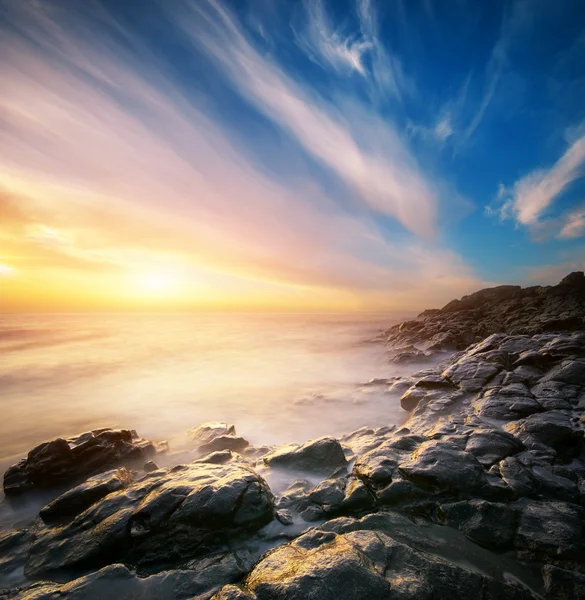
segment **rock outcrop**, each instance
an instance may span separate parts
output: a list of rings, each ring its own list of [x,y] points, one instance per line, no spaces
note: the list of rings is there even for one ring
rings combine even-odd
[[[41,509],[38,517],[0,535],[0,580],[14,588],[0,595],[8,600],[79,600],[103,597],[214,600],[462,599],[565,600],[585,597],[585,276],[574,272],[557,286],[522,289],[513,285],[483,290],[389,330],[388,341],[403,359],[449,351],[440,364],[406,377],[381,378],[366,385],[384,385],[411,415],[404,426],[363,427],[338,439],[331,437],[273,448],[251,446],[226,423],[205,423],[191,430],[190,463],[161,469],[151,460],[159,448],[128,431],[101,430],[41,445],[5,474],[4,485],[14,504],[25,491],[65,489]],[[274,496],[265,480],[283,484]]]
[[[423,311],[415,320],[404,322],[389,329],[386,333],[386,342],[391,349],[397,362],[416,361],[426,358],[430,352],[462,350],[471,344],[478,342],[494,333],[522,334],[531,335],[548,332],[573,331],[583,330],[585,314],[585,276],[583,272],[575,272],[567,276],[556,286],[537,286],[525,288],[508,285],[485,289],[451,302],[440,309]]]
[[[27,457],[11,467],[5,472],[3,482],[4,491],[7,496],[17,496],[36,490],[53,489],[73,485],[92,475],[120,465],[133,466],[141,466],[158,453],[166,450],[166,443],[155,443],[138,437],[135,431],[127,430],[113,430],[108,428],[88,432],[66,439],[60,438],[41,444],[29,452]]]
[[[42,518],[54,517],[58,506],[58,515],[65,518],[58,522],[37,524],[24,570],[30,577],[102,567],[113,562],[143,566],[172,564],[199,555],[226,543],[231,537],[257,530],[273,519],[273,497],[265,481],[250,468],[240,464],[218,465],[198,463],[151,472],[137,481],[119,489],[114,489],[88,507],[86,502],[77,502],[84,490],[81,486],[56,499],[41,511]]]

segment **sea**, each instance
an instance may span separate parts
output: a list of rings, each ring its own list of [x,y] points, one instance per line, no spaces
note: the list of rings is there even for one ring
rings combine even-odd
[[[171,448],[185,443],[185,431],[205,421],[224,421],[235,425],[237,433],[256,445],[272,445],[305,441],[325,435],[340,435],[366,425],[374,427],[403,422],[408,414],[401,409],[397,398],[387,393],[387,386],[365,385],[369,380],[412,372],[413,368],[391,366],[380,334],[390,326],[413,315],[405,314],[246,314],[232,313],[178,314],[13,314],[0,316],[0,470],[7,468],[39,443],[100,427],[133,428],[144,438],[169,441]]]

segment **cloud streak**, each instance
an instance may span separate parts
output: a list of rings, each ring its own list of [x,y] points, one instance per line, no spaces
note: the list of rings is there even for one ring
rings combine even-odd
[[[585,172],[585,134],[575,140],[555,163],[547,169],[538,169],[526,175],[517,181],[509,188],[501,187],[498,196],[498,201],[502,204],[499,213],[502,218],[514,218],[520,225],[532,227],[539,225],[543,216],[547,211],[570,187],[573,182],[583,176]],[[567,216],[559,236],[564,238],[575,237],[581,230],[582,210]]]
[[[405,227],[416,234],[429,237],[434,233],[438,196],[395,130],[388,126],[383,130],[387,152],[373,152],[361,146],[352,132],[347,117],[287,75],[273,63],[261,56],[248,40],[233,18],[223,7],[213,2],[207,9],[188,3],[192,9],[179,15],[176,22],[197,46],[202,45],[217,62],[242,95],[260,111],[290,134],[309,153],[354,189],[368,206],[378,212],[393,216]]]

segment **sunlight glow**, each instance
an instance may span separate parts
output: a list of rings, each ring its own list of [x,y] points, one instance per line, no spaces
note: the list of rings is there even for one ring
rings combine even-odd
[[[141,291],[152,294],[163,295],[170,295],[177,292],[179,287],[179,278],[176,273],[159,271],[154,271],[139,275],[138,281]]]

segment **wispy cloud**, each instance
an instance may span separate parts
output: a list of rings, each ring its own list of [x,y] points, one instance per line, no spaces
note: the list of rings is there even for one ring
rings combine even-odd
[[[208,10],[192,5],[191,19],[182,13],[177,20],[178,26],[182,27],[196,46],[202,45],[217,62],[242,95],[259,110],[295,138],[307,152],[329,168],[359,194],[360,198],[372,209],[394,217],[409,230],[425,237],[434,234],[438,197],[432,186],[400,139],[398,134],[388,123],[379,134],[379,139],[384,138],[385,152],[374,152],[360,145],[351,128],[351,115],[344,114],[288,75],[274,63],[261,56],[226,9],[214,4]]]
[[[356,19],[349,24],[347,19],[335,25],[327,10],[325,0],[304,0],[306,21],[298,31],[294,28],[298,44],[312,60],[325,68],[331,68],[337,73],[343,75],[358,73],[368,85],[370,93],[375,97],[386,96],[399,100],[413,93],[414,85],[412,81],[404,72],[400,59],[386,48],[379,35],[377,13],[369,0],[356,0]]]
[[[11,218],[0,233],[11,268],[45,277],[64,272],[132,273],[158,265],[194,273],[193,290],[202,289],[214,271],[236,279],[303,288],[307,292],[328,289],[387,304],[389,291],[394,305],[420,304],[421,291],[432,285],[439,303],[458,291],[470,291],[478,282],[459,256],[435,242],[417,238],[434,233],[437,195],[391,127],[380,134],[389,143],[384,153],[376,151],[376,140],[358,138],[344,115],[292,79],[255,50],[229,15],[220,6],[205,12],[205,23],[190,20],[203,12],[194,4],[183,24],[195,44],[202,43],[217,60],[238,90],[265,114],[289,132],[305,150],[358,192],[365,203],[361,210],[349,211],[309,176],[292,184],[267,175],[240,145],[167,75],[163,64],[124,29],[100,11],[89,24],[83,13],[73,21],[67,12],[50,12],[33,3],[23,3],[0,41],[2,92],[0,99],[0,183]],[[372,218],[372,210],[391,215],[417,235],[406,232],[389,240]],[[27,36],[18,36],[18,26],[25,23]],[[117,36],[107,35],[109,25],[116,28]]]
[[[568,213],[564,219],[564,222],[560,231],[558,237],[562,239],[567,239],[578,238],[585,234],[585,208],[582,208]]]
[[[335,71],[345,74],[355,71],[366,77],[366,68],[363,63],[364,54],[373,48],[372,43],[359,34],[345,34],[340,30],[334,29],[325,10],[323,0],[305,0],[305,5],[307,17],[307,24],[305,30],[296,35],[300,46],[309,56],[315,62],[325,67],[332,67]]]
[[[538,169],[528,174],[517,181],[510,187],[501,186],[498,194],[497,201],[500,205],[499,212],[502,218],[513,218],[521,225],[534,227],[539,224],[542,217],[553,203],[563,195],[575,180],[583,176],[585,164],[585,134],[575,140],[558,160],[549,169]],[[580,211],[569,216],[561,231],[561,237],[573,237],[576,232],[580,231]]]

